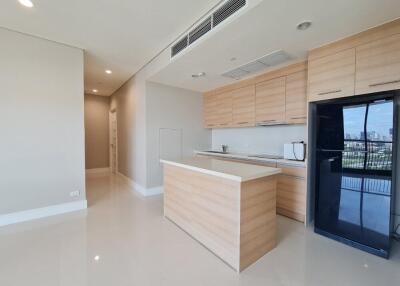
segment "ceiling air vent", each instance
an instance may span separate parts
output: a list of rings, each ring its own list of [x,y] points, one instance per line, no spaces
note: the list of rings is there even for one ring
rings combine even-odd
[[[174,56],[184,49],[188,46],[188,38],[186,35],[185,37],[178,41],[171,49],[171,54],[172,58]]]
[[[210,15],[183,38],[178,41],[171,49],[171,57],[173,57],[207,33],[214,27],[222,22],[230,16],[246,5],[246,0],[228,0],[218,9],[211,15]]]
[[[212,26],[211,25],[211,17],[209,17],[199,25],[191,31],[189,33],[189,44],[191,44],[201,37],[202,36],[211,30]]]
[[[293,59],[289,54],[282,50],[277,51],[262,57],[256,60],[251,62],[229,71],[222,74],[222,76],[232,78],[237,80],[249,75],[253,73],[256,73],[266,69],[283,63],[289,60]]]
[[[213,14],[213,27],[215,27],[237,11],[246,5],[246,0],[231,0],[227,2],[222,6],[215,12]]]

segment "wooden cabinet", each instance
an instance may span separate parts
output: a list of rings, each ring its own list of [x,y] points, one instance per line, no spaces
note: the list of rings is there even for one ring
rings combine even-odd
[[[284,123],[285,119],[285,103],[286,81],[286,77],[281,77],[263,82],[256,84],[256,124],[270,125]]]
[[[390,90],[400,89],[400,33],[392,36],[383,38],[357,47],[356,50],[356,80],[355,93],[357,95]]]
[[[209,93],[205,93],[203,97],[204,103],[204,109],[203,113],[204,117],[204,126],[207,128],[226,128],[231,126],[232,122],[232,102],[233,96],[232,92],[227,92],[216,94],[211,92]]]
[[[205,93],[203,96],[203,108],[204,126],[207,128],[213,128],[217,127],[217,98],[214,93],[210,92],[211,93]]]
[[[277,188],[277,213],[297,220],[303,222],[305,221],[306,207],[306,194],[307,190],[306,179],[306,168],[289,166],[285,164],[279,164],[278,162],[277,167],[282,169],[282,174],[278,175]]]
[[[255,89],[254,85],[241,88],[232,91],[232,127],[246,127],[255,126]]]
[[[287,76],[286,79],[285,115],[285,121],[290,124],[299,124],[306,123],[307,119],[307,73],[305,70]]]
[[[354,95],[355,85],[355,61],[356,59],[355,48],[351,48],[337,53],[319,58],[311,59],[309,60],[308,71],[308,100],[311,101],[325,100],[327,99],[345,97]]]
[[[217,127],[223,128],[230,127],[230,126],[232,122],[232,92],[223,92],[225,93],[220,93],[216,95],[216,123]]]
[[[307,113],[307,63],[301,62],[256,77],[208,92],[204,94],[204,127],[209,128],[250,127],[257,125],[300,124],[306,123]]]

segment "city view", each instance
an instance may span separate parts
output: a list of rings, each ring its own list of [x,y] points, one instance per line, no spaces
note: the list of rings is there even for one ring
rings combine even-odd
[[[393,135],[392,120],[393,114],[391,101],[386,103],[372,104],[369,106],[367,119],[365,115],[367,111],[367,105],[357,106],[343,109],[344,120],[344,151],[342,160],[343,168],[390,171],[392,168],[392,147]],[[367,133],[364,132],[364,124],[366,120]]]

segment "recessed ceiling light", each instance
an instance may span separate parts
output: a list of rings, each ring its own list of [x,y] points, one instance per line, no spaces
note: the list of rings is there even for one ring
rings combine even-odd
[[[96,255],[94,258],[95,261],[99,261],[100,260],[100,256]]]
[[[302,31],[307,29],[311,26],[312,22],[310,21],[305,21],[303,22],[302,22],[297,25],[297,29]]]
[[[200,72],[196,74],[192,74],[192,78],[196,78],[203,77],[207,74],[204,72]]]
[[[95,93],[97,93],[99,91],[96,89],[91,90]]]
[[[112,71],[110,70],[106,70],[104,71],[108,74],[112,74]]]
[[[18,2],[22,5],[26,7],[32,8],[34,5],[32,1],[30,0],[18,0]]]

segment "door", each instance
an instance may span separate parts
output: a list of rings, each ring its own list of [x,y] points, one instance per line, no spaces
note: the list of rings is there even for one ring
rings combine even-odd
[[[114,112],[110,112],[109,117],[109,123],[110,133],[109,131],[110,137],[110,165],[111,173],[116,174],[118,171],[118,167],[117,138],[117,115],[115,110]]]
[[[390,236],[390,228],[393,158],[394,107],[392,98],[381,100],[372,100],[358,103],[328,104],[317,106],[317,125],[316,200],[315,226],[317,232],[339,240],[384,257],[388,255]]]

